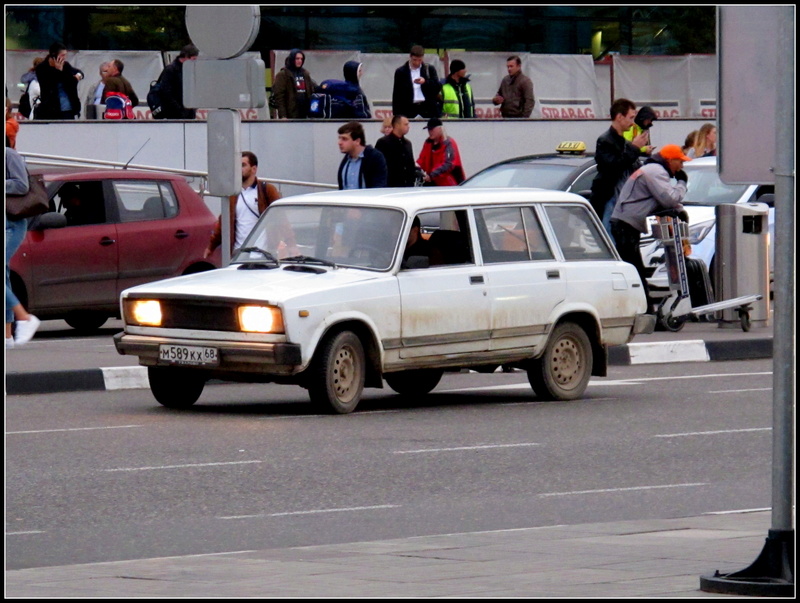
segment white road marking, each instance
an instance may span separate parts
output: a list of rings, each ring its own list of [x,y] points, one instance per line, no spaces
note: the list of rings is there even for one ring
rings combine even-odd
[[[772,431],[771,427],[766,428],[750,428],[727,430],[708,431],[698,432],[692,432],[669,434],[664,434],[654,435],[653,437],[661,438],[684,437],[688,436],[709,435],[749,432],[768,431]]]
[[[393,454],[415,454],[420,453],[443,452],[456,451],[489,449],[538,446],[542,444],[536,443],[519,443],[515,444],[482,445],[446,448],[423,449],[400,451],[394,451]]]
[[[679,484],[633,487],[609,489],[604,489],[577,491],[545,493],[537,495],[540,497],[551,497],[601,493],[611,493],[633,491],[638,491],[658,489],[694,487],[709,485],[706,483],[686,483],[684,484]]]
[[[402,505],[394,505],[389,504],[385,505],[381,505],[357,507],[341,508],[325,509],[301,511],[275,513],[267,514],[259,514],[232,516],[223,516],[217,518],[219,519],[244,519],[268,517],[275,517],[303,515],[329,513],[384,509],[398,508]]]
[[[749,392],[758,391],[772,391],[772,386],[767,388],[740,389],[730,390],[719,390],[709,391],[710,394],[731,393]]]
[[[52,433],[55,432],[63,432],[82,431],[95,430],[118,429],[132,428],[143,427],[143,425],[122,425],[120,426],[90,427],[76,428],[68,428],[54,429],[38,430],[18,431],[6,432],[6,435],[25,434]]]
[[[30,531],[8,532],[5,533],[6,536],[23,535],[37,534],[41,534],[45,533],[45,531],[39,530],[30,530]]]
[[[110,472],[135,471],[158,470],[164,469],[185,468],[234,465],[258,463],[265,462],[260,460],[249,460],[247,461],[218,462],[195,464],[188,464],[144,467],[124,468],[107,469],[103,471]]]
[[[771,511],[771,506],[766,508],[758,508],[750,509],[732,510],[726,511],[708,512],[702,514],[704,515],[719,515],[740,514],[756,512]]]

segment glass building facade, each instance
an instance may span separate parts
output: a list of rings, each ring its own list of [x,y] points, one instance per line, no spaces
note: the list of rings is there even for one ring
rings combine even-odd
[[[611,53],[630,55],[669,55],[715,53],[716,8],[712,6],[408,6],[271,6],[261,6],[262,22],[258,38],[251,50],[267,55],[270,50],[297,48],[309,50],[357,50],[368,53],[405,52],[416,43],[430,50],[496,51],[553,54],[590,54],[598,60]],[[46,49],[56,40],[73,50],[176,50],[191,41],[185,29],[185,6],[6,6],[6,49]]]

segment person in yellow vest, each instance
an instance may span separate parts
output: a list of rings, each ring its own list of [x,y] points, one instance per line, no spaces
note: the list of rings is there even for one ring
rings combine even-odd
[[[442,118],[475,118],[473,94],[466,71],[465,62],[456,59],[450,62],[450,73],[442,87]]]
[[[640,148],[643,155],[650,155],[654,147],[651,146],[651,143],[649,131],[657,117],[655,111],[649,106],[642,106],[639,110],[634,120],[634,125],[623,133],[623,137],[627,140],[632,142],[634,138],[643,133],[646,135],[646,145]]]

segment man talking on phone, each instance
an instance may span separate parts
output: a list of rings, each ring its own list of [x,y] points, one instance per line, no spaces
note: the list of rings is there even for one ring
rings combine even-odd
[[[441,89],[441,84],[434,67],[424,62],[424,50],[420,45],[416,45],[411,48],[409,60],[395,71],[392,101],[393,115],[401,115],[410,119],[419,116],[426,118],[440,117],[439,96]]]
[[[35,71],[41,90],[40,97],[41,101],[35,112],[35,119],[56,120],[73,120],[80,116],[81,106],[77,90],[77,85],[84,77],[84,72],[70,65],[66,60],[67,50],[63,44],[57,42],[51,45],[47,58],[38,65]]]

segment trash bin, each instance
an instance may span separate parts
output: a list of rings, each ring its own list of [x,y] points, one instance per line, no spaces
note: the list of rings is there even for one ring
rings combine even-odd
[[[765,327],[769,325],[770,315],[769,274],[769,207],[763,203],[720,204],[716,208],[716,242],[714,279],[716,299],[722,301],[746,295],[761,294],[763,299],[752,304],[750,315],[750,321],[753,327]],[[740,328],[740,317],[736,309],[725,309],[720,312],[719,327]]]

